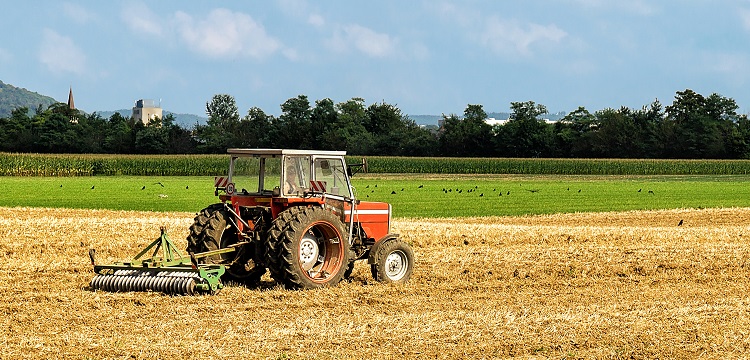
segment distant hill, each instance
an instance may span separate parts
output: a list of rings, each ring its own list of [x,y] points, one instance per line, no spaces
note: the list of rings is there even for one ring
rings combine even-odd
[[[9,117],[12,111],[21,107],[26,107],[33,112],[41,105],[44,110],[51,105],[57,103],[58,101],[51,97],[42,95],[23,88],[19,88],[9,84],[6,84],[0,81],[0,117]]]
[[[171,114],[174,116],[176,124],[185,129],[193,129],[196,124],[205,125],[207,121],[207,118],[196,115],[191,114],[187,114],[173,113],[169,111],[164,110],[163,113],[165,116]],[[103,118],[107,119],[117,112],[122,116],[126,118],[130,117],[132,113],[132,109],[119,109],[121,110],[107,111],[97,111],[95,112]]]

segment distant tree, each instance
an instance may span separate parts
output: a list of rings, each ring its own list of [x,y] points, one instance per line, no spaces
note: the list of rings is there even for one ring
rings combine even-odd
[[[596,124],[596,117],[583,107],[579,108],[568,114],[559,121],[554,124],[552,130],[555,135],[554,156],[561,157],[587,157],[591,156],[591,147],[589,134],[593,129]]]
[[[137,153],[144,154],[163,154],[171,152],[168,146],[169,142],[169,136],[168,129],[164,127],[160,118],[155,117],[142,129],[136,133],[135,142],[135,149]]]
[[[464,112],[464,117],[460,119],[457,115],[444,116],[444,123],[439,141],[440,145],[441,153],[446,156],[460,156],[473,157],[492,156],[492,127],[485,122],[487,116],[481,105],[476,105],[468,104]]]
[[[336,122],[327,128],[324,134],[322,144],[333,150],[344,150],[351,154],[355,155],[367,154],[371,151],[373,142],[372,136],[363,125],[366,120],[366,112],[363,98],[353,98],[345,102],[340,103],[336,105],[337,115]]]
[[[103,145],[105,152],[120,154],[129,154],[135,152],[135,141],[134,120],[131,118],[124,118],[118,111],[109,117],[107,129],[105,131]]]
[[[0,150],[10,152],[29,152],[33,151],[37,137],[33,129],[33,121],[28,114],[28,108],[24,107],[20,107],[11,111],[10,117],[4,118],[0,122]]]
[[[236,146],[240,141],[236,136],[236,132],[238,127],[240,118],[235,99],[231,95],[225,94],[216,94],[212,98],[206,105],[206,113],[208,117],[207,124],[203,126],[196,126],[196,133],[199,140],[198,147],[200,151],[210,153],[224,153],[227,148]]]
[[[384,102],[370,105],[366,110],[366,117],[363,125],[373,138],[373,147],[370,153],[380,155],[405,156],[427,156],[436,154],[438,146],[437,136],[429,131],[418,126],[414,121],[403,115],[400,109],[393,105]]]
[[[555,139],[553,129],[538,117],[548,112],[544,105],[534,103],[532,100],[526,102],[511,102],[511,108],[512,112],[509,121],[504,125],[496,130],[495,143],[498,154],[502,156],[515,157],[537,157],[546,156],[551,153],[554,146]]]
[[[269,130],[271,137],[271,146],[281,148],[292,148],[307,149],[316,148],[315,139],[317,134],[311,134],[311,112],[310,103],[306,95],[300,95],[294,98],[290,98],[281,105],[282,114],[271,123],[271,129]]]
[[[725,155],[725,144],[723,130],[726,121],[735,118],[736,105],[733,100],[724,98],[717,95],[708,99],[689,89],[678,91],[672,104],[666,107],[667,124],[662,129],[662,140],[666,144],[664,156],[676,158],[717,158]]]
[[[329,98],[328,98],[315,101],[315,107],[311,109],[310,120],[310,137],[314,138],[313,143],[313,148],[320,149],[334,150],[332,145],[325,142],[326,132],[338,122],[338,114],[334,102]]]
[[[241,147],[256,148],[262,148],[270,146],[269,132],[273,116],[265,114],[259,107],[252,107],[244,118],[240,122],[238,132]]]
[[[104,145],[108,124],[106,120],[96,113],[86,115],[84,114],[79,115],[77,124],[73,124],[72,129],[74,134],[73,152],[84,153],[100,153],[104,152]]]
[[[161,126],[167,137],[167,153],[178,154],[187,154],[196,152],[197,143],[193,137],[192,132],[179,126],[175,121],[174,115],[170,113],[161,120]]]

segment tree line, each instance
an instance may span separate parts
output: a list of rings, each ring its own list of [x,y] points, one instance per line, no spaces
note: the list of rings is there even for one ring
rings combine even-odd
[[[171,114],[146,124],[116,113],[106,120],[97,114],[84,114],[61,103],[55,104],[46,109],[39,107],[33,115],[25,108],[15,109],[8,118],[0,118],[0,152],[156,154],[223,153],[230,147],[288,148],[330,150],[344,150],[353,155],[496,157],[613,158],[711,158],[750,159],[750,124],[747,115],[737,113],[739,107],[733,99],[714,94],[706,96],[688,89],[677,92],[671,105],[663,106],[658,100],[640,109],[610,108],[593,112],[581,107],[555,122],[545,122],[546,107],[533,101],[511,102],[511,115],[506,123],[490,126],[482,105],[468,104],[462,115],[443,115],[442,127],[428,128],[419,126],[394,105],[383,102],[366,105],[362,98],[354,98],[337,104],[328,98],[312,102],[303,94],[281,103],[281,114],[273,117],[255,106],[241,116],[232,95],[216,94],[206,103],[207,124],[185,129],[176,124]]]

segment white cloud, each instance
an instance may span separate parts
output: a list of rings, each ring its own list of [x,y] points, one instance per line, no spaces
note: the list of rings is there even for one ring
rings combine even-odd
[[[748,64],[748,57],[743,54],[713,53],[704,55],[705,68],[711,69],[715,72],[720,74],[725,77],[730,82],[738,86],[743,85],[750,77],[750,67]]]
[[[738,14],[743,27],[747,30],[750,30],[750,10],[746,9],[739,9]]]
[[[12,58],[11,53],[6,50],[2,48],[0,48],[0,62],[3,63],[10,62]]]
[[[325,24],[325,20],[321,15],[317,14],[310,14],[308,17],[308,23],[318,28],[323,27]]]
[[[80,75],[85,73],[86,67],[86,56],[75,44],[71,38],[60,35],[54,31],[49,29],[43,29],[43,38],[39,52],[39,61],[45,65],[51,71],[55,73],[72,73]]]
[[[532,45],[539,43],[557,43],[567,36],[567,33],[553,24],[545,26],[533,23],[529,23],[524,25],[516,21],[505,21],[495,17],[491,17],[486,23],[483,30],[479,36],[480,43],[499,54],[508,55],[530,55]]]
[[[247,14],[230,11],[226,9],[214,9],[203,19],[195,19],[191,16],[183,12],[176,12],[175,19],[178,34],[191,50],[204,55],[215,58],[242,56],[262,59],[282,49],[282,43],[266,33],[264,27]]]
[[[163,36],[165,31],[162,24],[164,20],[159,18],[157,15],[152,12],[148,6],[140,2],[130,2],[122,7],[121,13],[120,15],[123,22],[133,31],[137,33],[152,36]]]
[[[376,32],[368,28],[355,24],[342,26],[336,31],[331,39],[327,42],[329,47],[340,52],[346,52],[352,47],[365,54],[372,57],[385,57],[394,53],[397,41],[387,34]]]
[[[98,17],[95,13],[89,10],[78,4],[67,3],[63,3],[63,13],[68,17],[72,19],[76,22],[80,24],[84,24],[97,19]]]
[[[610,0],[573,0],[573,2],[585,7],[619,11],[624,11],[638,15],[645,16],[651,16],[656,14],[660,11],[654,4],[647,1],[641,0],[618,1]]]
[[[552,43],[558,43],[568,36],[567,32],[553,24],[543,25],[531,22],[525,22],[515,19],[506,19],[482,13],[469,7],[461,7],[445,2],[436,2],[429,5],[430,9],[446,22],[456,27],[469,41],[478,43],[482,46],[489,49],[496,54],[504,56],[532,56],[534,46],[540,44],[548,45]],[[593,1],[598,3],[600,0],[575,0],[579,1]]]

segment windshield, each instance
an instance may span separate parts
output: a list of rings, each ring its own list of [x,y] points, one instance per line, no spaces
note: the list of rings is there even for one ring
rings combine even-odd
[[[326,192],[332,194],[348,197],[352,197],[347,179],[346,171],[346,167],[341,158],[315,158],[314,164],[315,174],[315,180],[322,181]]]

